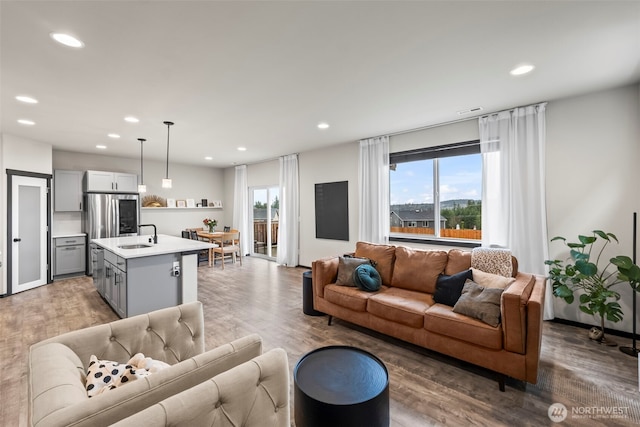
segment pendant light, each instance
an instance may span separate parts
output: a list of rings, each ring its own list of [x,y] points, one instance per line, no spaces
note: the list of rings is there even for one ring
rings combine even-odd
[[[138,192],[141,193],[145,193],[147,190],[145,183],[144,185],[143,164],[143,143],[147,140],[142,138],[138,138],[138,141],[140,141],[140,165],[141,163],[140,172],[141,170],[140,179],[140,183],[138,186]]]
[[[162,122],[167,126],[167,148],[166,169],[166,176],[162,181],[162,188],[172,188],[172,181],[169,177],[168,173],[169,157],[169,142],[170,126],[174,124],[173,122],[167,121]]]

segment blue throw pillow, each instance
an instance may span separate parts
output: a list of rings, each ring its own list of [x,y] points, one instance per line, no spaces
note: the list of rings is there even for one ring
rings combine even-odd
[[[368,264],[362,264],[357,267],[354,271],[353,276],[353,280],[358,288],[364,291],[370,292],[374,292],[379,290],[381,286],[381,278],[379,273],[372,265]]]

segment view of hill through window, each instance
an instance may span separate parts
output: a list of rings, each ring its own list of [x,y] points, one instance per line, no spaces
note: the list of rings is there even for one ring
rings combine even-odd
[[[391,234],[410,235],[421,237],[435,237],[439,232],[439,237],[477,240],[481,239],[481,213],[482,163],[480,154],[466,155],[399,163],[391,167],[390,176],[390,196]],[[434,193],[434,188],[439,188],[439,194]],[[437,205],[438,209],[434,208],[434,201]],[[439,171],[434,175],[434,170]]]

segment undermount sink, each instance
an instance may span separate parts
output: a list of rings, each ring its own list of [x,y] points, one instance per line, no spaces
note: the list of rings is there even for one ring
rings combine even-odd
[[[119,248],[124,249],[138,249],[143,248],[152,247],[152,245],[144,244],[127,244],[129,245],[124,245],[118,246]]]

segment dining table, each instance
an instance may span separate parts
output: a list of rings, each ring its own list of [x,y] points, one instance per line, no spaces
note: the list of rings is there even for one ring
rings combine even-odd
[[[223,232],[212,232],[201,230],[197,230],[196,233],[199,238],[209,241],[210,243],[219,244],[225,233]],[[213,248],[209,248],[209,267],[213,266]]]

